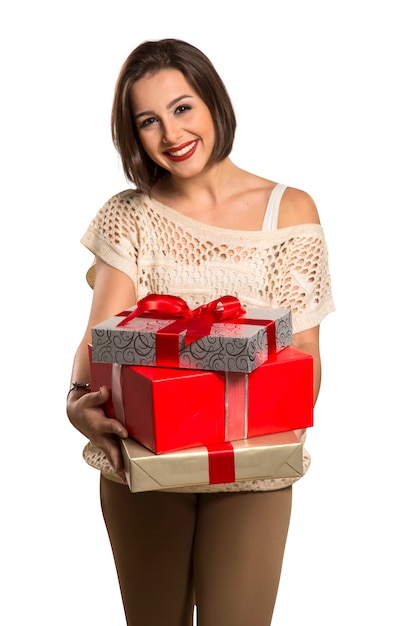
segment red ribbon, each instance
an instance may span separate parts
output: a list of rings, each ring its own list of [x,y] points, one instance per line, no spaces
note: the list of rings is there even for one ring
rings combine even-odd
[[[208,450],[209,480],[210,484],[214,484],[235,482],[235,473],[234,450],[233,445],[229,442],[228,442],[206,446]]]
[[[192,310],[181,297],[169,295],[150,294],[138,301],[136,309],[130,312],[117,326],[124,326],[132,319],[139,317],[149,317],[155,319],[166,319],[179,318],[183,320],[190,320],[201,319],[208,320],[212,323],[242,316],[246,312],[237,298],[227,295],[200,306]]]

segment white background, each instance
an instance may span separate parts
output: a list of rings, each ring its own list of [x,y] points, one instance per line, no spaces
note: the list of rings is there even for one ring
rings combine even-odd
[[[83,276],[92,258],[78,241],[98,209],[110,196],[127,186],[110,138],[110,109],[115,79],[125,57],[140,41],[168,36],[186,39],[209,55],[225,81],[237,111],[238,129],[233,161],[259,174],[307,190],[317,202],[328,242],[336,309],[322,324],[323,383],[308,447],[314,459],[308,475],[294,487],[293,515],[273,625],[297,626],[306,622],[328,626],[416,623],[415,595],[415,489],[416,381],[414,220],[416,209],[416,44],[413,2],[377,0],[212,1],[205,3],[122,1],[21,2],[3,3],[0,16],[1,73],[1,127],[2,415],[1,566],[3,579],[0,623],[10,626],[38,623],[44,626],[90,625],[123,626],[124,620],[111,554],[98,506],[98,475],[81,460],[84,438],[69,425],[64,409],[74,351],[83,331],[91,295]]]

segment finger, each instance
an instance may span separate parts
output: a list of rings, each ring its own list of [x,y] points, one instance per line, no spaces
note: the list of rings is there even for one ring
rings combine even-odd
[[[111,458],[108,458],[108,460],[115,473],[122,479],[124,483],[128,483],[127,482],[125,471],[123,465],[119,460]]]
[[[102,432],[116,435],[124,439],[128,437],[128,431],[121,422],[116,419],[106,417],[100,424]],[[104,404],[110,397],[110,392],[107,387],[103,386],[97,391],[85,395],[85,406],[93,408]]]
[[[111,465],[114,470],[123,481],[123,482],[127,483],[124,468],[123,461],[119,446],[110,446],[105,453]]]
[[[84,401],[87,406],[94,406],[104,404],[110,397],[110,390],[105,386],[101,386],[98,391],[93,391],[83,396]]]
[[[110,418],[106,418],[106,420],[101,423],[102,432],[104,433],[113,434],[118,436],[123,439],[128,438],[128,431],[122,423],[115,419]]]

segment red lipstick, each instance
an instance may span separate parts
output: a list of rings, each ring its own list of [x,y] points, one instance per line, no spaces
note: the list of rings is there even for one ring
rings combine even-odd
[[[191,157],[195,152],[197,148],[198,142],[197,140],[193,140],[193,141],[185,143],[181,145],[166,151],[164,151],[164,155],[169,159],[176,162],[185,160]]]

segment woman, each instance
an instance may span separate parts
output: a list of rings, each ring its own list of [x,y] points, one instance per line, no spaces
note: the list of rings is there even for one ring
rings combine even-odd
[[[314,356],[314,400],[319,394],[321,375],[319,328],[322,319],[333,310],[326,245],[316,206],[308,194],[239,169],[230,159],[237,122],[225,86],[205,54],[183,41],[170,39],[140,44],[124,62],[116,87],[112,112],[112,134],[127,178],[134,186],[110,199],[95,216],[81,242],[96,256],[88,278],[94,289],[87,329],[75,356],[67,407],[70,422],[90,440],[83,453],[87,462],[101,470],[101,503],[115,560],[128,626],[190,626],[195,602],[200,626],[265,626],[271,624],[290,517],[293,479],[253,481],[132,494],[126,484],[118,438],[127,438],[127,431],[120,422],[105,417],[102,407],[110,395],[107,388],[90,393],[88,350],[92,326],[133,305],[149,293],[177,294],[192,308],[226,294],[237,296],[243,305],[283,307],[292,310],[294,346]],[[310,460],[305,454],[305,470]]]

